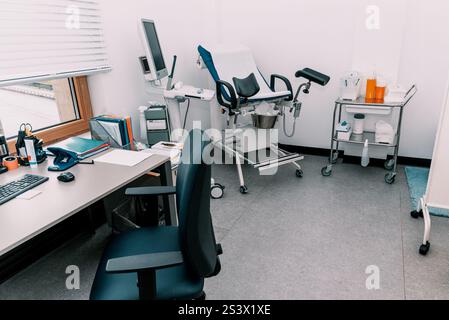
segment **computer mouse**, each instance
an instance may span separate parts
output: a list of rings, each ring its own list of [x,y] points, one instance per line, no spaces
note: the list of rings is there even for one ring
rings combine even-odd
[[[67,183],[71,182],[75,180],[75,178],[74,174],[70,173],[69,171],[58,176],[58,180],[62,182]]]

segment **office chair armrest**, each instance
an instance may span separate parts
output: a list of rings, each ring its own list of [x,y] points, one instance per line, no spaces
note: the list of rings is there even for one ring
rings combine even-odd
[[[126,190],[126,196],[154,196],[167,195],[171,195],[176,194],[176,187],[170,186],[168,187],[148,187],[134,188],[130,188]]]
[[[292,93],[291,94],[288,100],[289,101],[293,100],[293,88],[291,83],[289,79],[281,75],[275,74],[274,73],[271,77],[271,80],[270,87],[273,92],[276,92],[276,79],[282,80],[281,81],[285,84],[288,91]]]
[[[237,108],[238,106],[238,102],[236,93],[233,86],[229,83],[225,81],[221,80],[217,80],[216,83],[217,99],[220,105],[229,108],[231,114],[233,113],[232,110]],[[227,103],[224,99],[225,94],[226,96],[230,95],[230,103]],[[229,94],[222,88],[224,87],[228,90]]]
[[[182,253],[178,251],[172,252],[167,252],[147,254],[124,257],[112,259],[108,260],[106,267],[106,273],[130,273],[139,272],[147,270],[156,270],[163,269],[182,264],[184,262],[183,258]]]

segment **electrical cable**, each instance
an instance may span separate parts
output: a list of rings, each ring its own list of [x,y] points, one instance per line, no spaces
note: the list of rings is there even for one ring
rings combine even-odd
[[[283,122],[283,129],[284,133],[288,138],[292,138],[295,135],[296,129],[297,120],[295,118],[294,120],[293,129],[292,127],[292,132],[290,135],[287,131],[286,124],[286,114],[284,109]]]

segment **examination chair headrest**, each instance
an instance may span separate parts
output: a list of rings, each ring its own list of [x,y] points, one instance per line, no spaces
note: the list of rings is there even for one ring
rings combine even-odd
[[[326,75],[309,68],[304,69],[296,72],[295,76],[298,78],[304,78],[310,81],[318,84],[322,86],[326,86],[331,79],[330,77]]]

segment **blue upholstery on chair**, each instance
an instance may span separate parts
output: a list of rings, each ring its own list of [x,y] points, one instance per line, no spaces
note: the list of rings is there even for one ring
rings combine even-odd
[[[217,275],[220,271],[221,265],[218,257],[221,253],[221,246],[216,243],[210,211],[210,191],[211,167],[202,161],[202,154],[206,144],[201,141],[202,132],[194,129],[186,141],[181,163],[178,170],[176,193],[179,219],[179,227],[169,226],[139,229],[115,236],[110,242],[103,254],[93,285],[90,298],[94,300],[120,300],[153,299],[161,300],[174,299],[195,299],[203,296],[204,278]],[[158,264],[158,254],[169,254],[177,252],[182,252],[182,261],[174,261],[166,265]],[[152,287],[153,296],[142,297],[141,289],[147,286]],[[142,195],[145,188],[129,189],[126,195]],[[138,279],[146,279],[145,283],[137,285]],[[142,255],[144,263],[148,259],[148,266],[142,267]],[[153,279],[153,283],[148,283],[148,279]],[[151,188],[146,188],[150,194]]]
[[[139,295],[136,273],[120,274],[112,274],[106,273],[106,264],[109,259],[146,253],[152,253],[170,251],[180,251],[179,231],[177,227],[160,227],[158,228],[147,228],[139,229],[115,236],[110,243],[104,253],[98,269],[94,285],[91,292],[91,299],[96,300],[139,300]],[[157,281],[157,299],[165,300],[180,297],[186,299],[191,299],[197,297],[202,291],[204,280],[200,278],[190,275],[185,265],[175,267],[156,271]]]
[[[287,90],[285,91],[277,92],[274,87],[274,81],[272,78],[272,84],[268,83],[263,75],[255,64],[252,69],[250,68],[247,74],[244,75],[245,77],[250,76],[252,72],[260,81],[256,81],[264,93],[261,97],[256,96],[250,97],[245,97],[248,99],[242,99],[238,96],[237,100],[232,98],[236,95],[236,90],[232,84],[231,79],[224,79],[217,69],[213,55],[211,52],[200,45],[197,49],[200,56],[211,75],[217,86],[217,97],[219,102],[222,106],[234,108],[238,105],[246,103],[255,103],[264,101],[268,102],[279,101],[291,101],[293,97],[293,90],[290,82],[287,78],[276,75],[276,79],[281,80],[285,83]],[[238,66],[238,61],[235,62]]]

